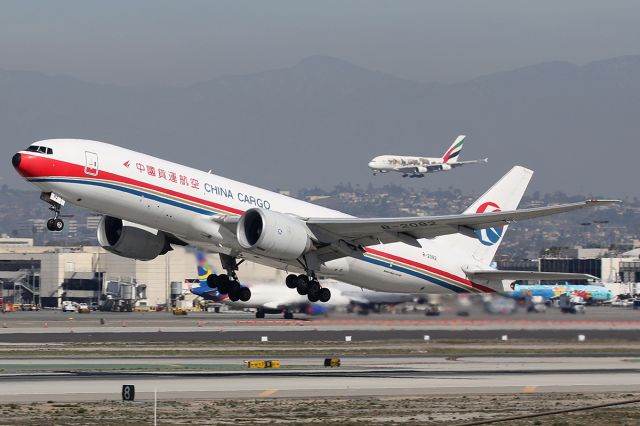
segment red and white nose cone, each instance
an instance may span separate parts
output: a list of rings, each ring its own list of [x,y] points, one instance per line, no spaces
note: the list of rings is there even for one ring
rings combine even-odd
[[[16,153],[12,158],[12,164],[17,172],[24,177],[34,177],[48,175],[51,171],[52,163],[50,159],[28,153]]]

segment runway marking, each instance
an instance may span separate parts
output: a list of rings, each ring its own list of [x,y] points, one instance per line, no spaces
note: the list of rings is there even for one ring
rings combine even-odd
[[[537,389],[537,386],[525,386],[524,388],[523,386],[522,392],[527,393],[535,393]]]
[[[260,397],[268,397],[274,394],[279,390],[276,389],[269,389],[265,390],[258,395]]]

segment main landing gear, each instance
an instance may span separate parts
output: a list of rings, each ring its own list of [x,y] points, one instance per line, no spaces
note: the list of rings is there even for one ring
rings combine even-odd
[[[301,295],[306,295],[310,302],[314,303],[319,301],[322,302],[328,302],[331,297],[331,291],[327,288],[323,288],[315,277],[315,275],[311,272],[311,277],[305,274],[299,275],[291,274],[287,276],[285,282],[288,288],[295,289]]]
[[[230,301],[235,302],[239,301],[245,302],[249,301],[251,297],[251,290],[247,287],[240,284],[236,273],[239,264],[236,262],[236,258],[228,255],[220,254],[220,258],[223,267],[228,273],[218,275],[212,274],[207,277],[207,285],[212,288],[217,288],[218,292],[222,294],[227,294]]]

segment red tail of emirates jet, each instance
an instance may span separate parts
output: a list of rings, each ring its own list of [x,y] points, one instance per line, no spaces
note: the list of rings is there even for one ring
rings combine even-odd
[[[98,241],[105,249],[125,257],[146,260],[165,254],[175,245],[190,245],[219,254],[225,274],[208,276],[209,287],[228,289],[229,297],[248,299],[247,289],[239,284],[237,273],[242,260],[247,259],[290,272],[285,284],[313,302],[330,300],[331,292],[317,281],[317,275],[338,278],[342,281],[378,291],[416,293],[477,293],[503,290],[503,281],[522,279],[584,279],[590,277],[582,274],[536,273],[494,270],[489,265],[510,223],[517,221],[617,202],[610,200],[589,200],[579,203],[516,210],[533,172],[520,166],[514,167],[461,215],[385,218],[359,218],[262,189],[113,145],[89,140],[58,139],[40,141],[14,155],[12,163],[18,173],[41,190],[43,200],[49,203],[54,214],[47,224],[51,231],[62,231],[61,209],[67,202],[104,214],[98,230]],[[456,152],[455,146],[448,156],[450,161]]]

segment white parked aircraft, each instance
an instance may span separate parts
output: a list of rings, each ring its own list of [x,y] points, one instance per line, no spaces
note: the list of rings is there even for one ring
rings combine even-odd
[[[327,314],[327,309],[352,306],[360,306],[364,311],[373,306],[377,307],[388,304],[398,304],[415,300],[415,295],[403,293],[390,293],[359,289],[350,285],[333,280],[325,280],[322,284],[331,289],[331,299],[325,305],[312,302],[305,296],[289,290],[276,281],[241,283],[241,290],[233,294],[221,293],[218,288],[209,287],[208,277],[216,273],[203,252],[199,250],[196,254],[198,265],[198,280],[190,285],[190,292],[207,300],[228,305],[237,309],[256,308],[256,318],[264,318],[266,314],[278,314],[282,313],[285,319],[292,319],[295,312],[302,312],[313,315]],[[250,295],[250,300],[243,300],[243,293]]]
[[[105,249],[125,257],[148,260],[168,252],[174,244],[195,246],[207,251],[219,253],[225,274],[210,277],[211,284],[238,298],[241,287],[236,276],[239,264],[245,259],[291,272],[286,279],[286,285],[313,300],[328,301],[331,296],[329,289],[321,287],[316,278],[318,274],[376,291],[418,293],[479,293],[507,289],[502,280],[518,280],[518,272],[494,270],[489,266],[509,224],[514,221],[534,218],[614,202],[610,200],[589,200],[577,203],[515,210],[534,172],[516,165],[461,215],[388,218],[356,218],[340,212],[113,145],[89,140],[57,139],[40,141],[13,156],[12,164],[19,173],[42,191],[41,198],[50,204],[55,216],[46,224],[50,230],[61,230],[65,226],[59,214],[65,201],[104,214],[98,229],[98,241]],[[535,273],[530,279],[584,279],[592,277],[581,274]]]
[[[427,173],[431,173],[450,170],[457,167],[469,164],[474,164],[488,161],[487,158],[479,160],[458,161],[466,135],[459,135],[452,144],[445,152],[442,157],[425,157],[409,156],[387,155],[378,156],[371,160],[368,165],[372,170],[374,175],[378,173],[386,173],[392,171],[402,173],[402,177],[423,177]]]
[[[321,304],[311,302],[306,296],[291,291],[281,285],[276,285],[275,281],[265,282],[253,282],[249,284],[245,282],[240,284],[240,289],[233,292],[221,292],[219,288],[210,286],[209,277],[217,273],[208,261],[204,252],[199,249],[196,253],[197,263],[198,281],[191,284],[190,289],[191,293],[207,300],[228,305],[236,309],[244,309],[251,308],[256,309],[256,318],[264,318],[266,314],[278,314],[282,313],[285,319],[292,319],[295,312],[303,312],[311,314],[323,314],[327,312],[327,308]],[[331,308],[348,306],[351,301],[338,292],[333,291],[329,303]]]

